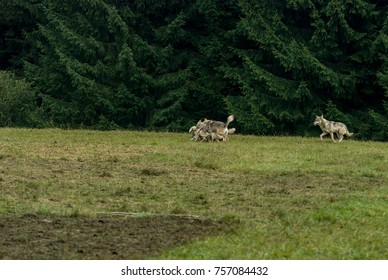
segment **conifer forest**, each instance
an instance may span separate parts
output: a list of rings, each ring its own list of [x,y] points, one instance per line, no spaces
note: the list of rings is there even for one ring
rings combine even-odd
[[[328,119],[345,123],[356,139],[388,141],[388,0],[76,0],[0,0],[0,126],[43,128],[50,127],[98,129],[103,130],[124,129],[185,132],[200,119],[206,118],[225,121],[228,115],[233,114],[237,117],[233,124],[238,133],[258,135],[282,135],[317,136],[322,132],[311,124],[318,114]]]

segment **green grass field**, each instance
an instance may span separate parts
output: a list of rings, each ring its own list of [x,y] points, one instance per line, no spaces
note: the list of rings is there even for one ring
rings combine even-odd
[[[318,130],[316,138],[288,137],[266,137],[231,135],[229,142],[211,143],[191,142],[189,134],[123,131],[102,131],[49,129],[39,130],[1,128],[0,133],[0,217],[19,217],[25,215],[34,215],[45,217],[95,217],[99,215],[125,214],[145,217],[155,215],[166,217],[191,216],[230,223],[233,228],[222,233],[196,239],[184,244],[146,256],[153,259],[388,259],[388,220],[388,143],[346,140],[336,145],[328,138],[320,142]]]

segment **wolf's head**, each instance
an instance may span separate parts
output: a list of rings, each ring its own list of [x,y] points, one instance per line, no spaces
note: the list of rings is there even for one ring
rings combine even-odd
[[[322,123],[323,119],[323,115],[321,116],[316,116],[315,121],[313,123],[314,126],[320,125]]]
[[[209,122],[205,117],[205,120],[203,121],[199,120],[197,124],[196,125],[197,130],[199,129],[203,129],[207,124]]]

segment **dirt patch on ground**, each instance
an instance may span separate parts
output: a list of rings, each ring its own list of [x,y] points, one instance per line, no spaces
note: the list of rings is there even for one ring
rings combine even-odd
[[[0,259],[37,259],[41,260],[50,259],[92,259],[96,260],[105,259],[147,259],[162,251],[205,236],[222,234],[229,226],[224,223],[188,217],[138,217],[134,218],[116,217],[93,218],[81,217],[46,217],[30,215],[15,217],[0,217]]]

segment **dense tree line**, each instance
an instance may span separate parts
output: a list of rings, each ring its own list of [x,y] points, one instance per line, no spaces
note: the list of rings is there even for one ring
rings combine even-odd
[[[309,135],[318,132],[311,125],[316,114],[324,114],[327,118],[344,122],[361,139],[388,140],[388,30],[387,1],[379,0],[281,0],[277,1],[259,0],[92,0],[0,0],[2,8],[0,18],[0,126],[64,127],[106,129],[122,128],[185,131],[203,117],[224,120],[228,114],[235,114],[238,132],[265,135]]]

